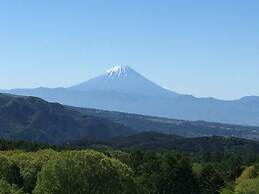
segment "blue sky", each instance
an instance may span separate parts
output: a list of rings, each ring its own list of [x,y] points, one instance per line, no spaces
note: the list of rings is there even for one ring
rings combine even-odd
[[[73,0],[23,0],[1,0],[0,6],[0,88],[4,89],[13,88],[28,88],[42,86],[52,87],[69,86],[86,80],[97,75],[118,64],[128,65],[160,85],[181,93],[186,93],[201,97],[211,96],[223,99],[234,99],[249,95],[259,95],[259,0],[164,0]]]

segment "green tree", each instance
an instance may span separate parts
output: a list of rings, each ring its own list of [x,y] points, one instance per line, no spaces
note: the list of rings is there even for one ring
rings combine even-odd
[[[6,157],[2,155],[0,155],[0,178],[4,180],[10,184],[15,184],[19,186],[21,186],[23,185],[23,181],[22,176],[21,176],[19,167],[13,163]]]
[[[100,194],[130,194],[137,193],[136,186],[131,177],[131,172],[129,168],[125,165],[119,161],[114,159],[109,158],[103,154],[93,151],[67,151],[61,153],[56,159],[50,160],[47,164],[43,166],[42,171],[39,173],[36,187],[33,193],[38,194]]]
[[[10,159],[20,168],[22,177],[23,177],[23,181],[24,191],[28,193],[32,192],[36,185],[37,177],[38,172],[40,172],[43,165],[53,158],[57,157],[58,152],[51,150],[39,150],[41,151],[33,152],[9,152],[8,154]]]
[[[259,178],[255,178],[257,179],[249,179],[241,181],[236,187],[235,190],[234,194],[259,194]]]
[[[136,178],[137,182],[141,185],[144,191],[141,193],[156,194],[194,194],[198,193],[198,181],[192,170],[191,162],[186,158],[180,155],[175,154],[171,153],[165,154],[160,154],[153,152],[147,152],[141,157],[133,157],[136,158],[141,158],[141,160],[138,159],[139,162],[134,162],[135,168],[138,169],[138,173],[136,174]],[[136,155],[139,156],[139,154]]]
[[[159,187],[159,193],[164,194],[194,194],[198,193],[198,181],[192,170],[192,167],[190,161],[186,158],[180,155],[170,154],[166,154],[163,159],[161,167],[161,177]]]
[[[11,185],[6,181],[2,179],[0,179],[0,194],[26,194],[21,190],[23,189],[19,189],[16,185],[13,185],[15,184]]]
[[[221,189],[223,188],[225,184],[223,178],[221,178],[219,174],[216,171],[212,165],[206,165],[202,171],[201,173],[200,180],[200,184],[201,194],[219,194]]]
[[[232,190],[225,188],[221,190],[223,191],[220,192],[220,194],[234,194],[234,192]]]
[[[135,151],[131,153],[129,158],[129,162],[128,163],[133,170],[134,174],[134,175],[138,175],[139,174],[141,170],[141,165],[142,167],[144,160],[143,162],[144,157],[144,153],[140,151]]]
[[[142,193],[146,193],[153,194],[158,193],[158,190],[160,182],[161,177],[160,166],[161,166],[159,158],[158,158],[156,153],[148,152],[143,155],[141,162],[139,162],[139,166],[135,169],[138,169],[138,172],[136,178],[137,182],[141,185],[143,190]],[[134,164],[136,165],[137,163],[135,162]]]
[[[227,162],[227,165],[229,170],[228,177],[230,181],[235,181],[236,178],[239,177],[244,169],[242,167],[242,160],[240,156],[238,155],[234,155],[232,156],[231,156]]]

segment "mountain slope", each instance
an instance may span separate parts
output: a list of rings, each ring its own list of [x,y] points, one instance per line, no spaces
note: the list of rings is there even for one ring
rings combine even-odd
[[[112,91],[121,93],[132,94],[137,94],[145,96],[155,96],[174,97],[178,95],[171,91],[165,89],[150,81],[144,77],[128,66],[117,66],[107,71],[105,74],[104,74],[90,80],[69,88],[69,89],[81,91]]]
[[[71,109],[55,103],[49,103],[41,99],[33,97],[24,97],[0,94],[0,137],[6,139],[15,139],[41,142],[56,143],[63,143],[68,141],[82,138],[100,140],[106,140],[115,136],[126,135],[133,133],[133,131],[123,126],[104,119],[92,116],[87,116]]]
[[[211,137],[183,138],[178,136],[161,134],[153,132],[144,132],[125,137],[120,137],[112,139],[108,144],[118,149],[124,148],[127,149],[139,149],[154,150],[159,149],[174,150],[190,152],[201,152],[199,151],[208,152],[231,152],[246,153],[244,154],[251,153],[259,153],[259,142],[236,138],[230,137],[231,138],[219,137],[215,136]]]
[[[26,140],[42,142],[57,143],[61,143],[81,139],[92,141],[100,141],[107,140],[113,137],[129,135],[136,132],[151,131],[188,137],[210,136],[217,135],[215,136],[235,137],[259,140],[259,127],[253,127],[215,123],[199,121],[195,122],[146,116],[126,113],[105,111],[99,110],[64,106],[54,103],[49,103],[36,97],[23,97],[4,94],[0,94],[0,138]]]
[[[218,123],[211,122],[197,121],[190,121],[171,119],[155,117],[134,114],[130,114],[119,112],[104,111],[92,109],[80,108],[76,108],[72,107],[83,114],[90,115],[101,118],[103,118],[130,128],[137,132],[141,132],[150,131],[162,133],[167,134],[172,134],[187,137],[213,136],[237,137],[248,139],[259,140],[259,127],[244,126],[238,125],[234,125]]]
[[[34,96],[39,97],[51,102],[57,102],[66,105],[99,109],[132,113],[178,119],[195,121],[196,120],[200,120],[233,124],[259,126],[259,97],[253,96],[247,97],[237,100],[227,101],[210,98],[197,98],[190,95],[180,95],[165,89],[148,80],[138,73],[129,67],[120,66],[112,69],[102,75],[81,84],[68,88],[54,88],[18,89],[5,91],[5,92],[19,95]]]

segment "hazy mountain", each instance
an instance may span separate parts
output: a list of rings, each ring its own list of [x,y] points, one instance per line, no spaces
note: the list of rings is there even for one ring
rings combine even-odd
[[[25,97],[6,94],[0,94],[0,138],[9,139],[27,140],[32,141],[54,143],[62,143],[76,141],[82,139],[90,141],[106,141],[114,137],[121,136],[126,136],[140,132],[151,131],[188,137],[211,136],[215,135],[229,137],[236,137],[259,140],[259,127],[254,127],[214,123],[199,121],[187,121],[131,114],[90,109],[66,106],[55,103],[50,103],[35,97]]]
[[[56,103],[49,103],[41,99],[33,97],[24,97],[0,94],[0,138],[9,139],[15,139],[41,142],[56,143],[62,143],[69,141],[83,138],[93,140],[106,140],[113,137],[123,135],[128,135],[133,133],[133,130],[121,125],[108,120],[93,116],[83,114],[77,111]]]
[[[81,114],[89,115],[109,120],[116,123],[123,125],[137,132],[141,132],[150,131],[162,133],[167,134],[172,134],[185,137],[215,136],[234,137],[243,138],[248,139],[259,140],[259,127],[256,127],[226,124],[212,122],[198,121],[190,121],[171,119],[162,118],[135,114],[130,114],[119,112],[105,111],[92,109],[69,107],[83,113]]]
[[[176,93],[165,89],[150,81],[144,77],[128,66],[117,66],[107,71],[105,74],[104,74],[90,80],[69,88],[70,89],[80,91],[111,91],[119,93],[132,94],[136,94],[146,96],[153,96],[162,97],[160,96],[174,97],[178,95]]]
[[[58,102],[66,105],[124,112],[172,118],[187,120],[201,120],[234,124],[249,125],[259,125],[259,97],[253,96],[247,97],[237,100],[227,101],[210,98],[197,98],[190,95],[181,95],[165,89],[150,81],[128,66],[117,66],[102,75],[72,87],[68,88],[56,88],[52,89],[48,88],[24,89],[19,89],[4,91],[9,93],[30,96],[36,96],[52,102]]]

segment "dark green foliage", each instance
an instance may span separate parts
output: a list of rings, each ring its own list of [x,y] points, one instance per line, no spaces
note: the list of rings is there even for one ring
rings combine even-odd
[[[42,149],[49,149],[49,148],[57,150],[64,149],[62,148],[54,145],[46,144],[41,144],[33,142],[19,141],[3,140],[4,139],[0,140],[0,151],[15,150],[19,149],[17,150],[32,151],[36,151]]]
[[[255,178],[258,177],[259,173],[259,164],[255,164],[254,167],[254,169],[251,174],[251,178]]]
[[[162,169],[161,180],[161,186],[159,190],[159,193],[164,194],[162,193],[175,194],[198,194],[198,181],[193,172],[192,171],[191,165],[189,161],[185,158],[179,155],[175,156],[171,154],[166,154],[164,158],[161,169]]]
[[[233,155],[233,156],[229,158],[226,162],[226,166],[228,167],[229,171],[228,176],[229,180],[234,180],[238,177],[240,176],[243,171],[244,170],[242,165],[242,161],[241,157],[237,155]]]
[[[25,194],[22,189],[17,187],[17,186],[13,184],[13,185],[10,184],[6,181],[2,179],[0,179],[0,193],[3,194]]]
[[[143,191],[147,193],[162,194],[198,194],[198,180],[192,171],[191,163],[185,158],[183,156],[171,153],[161,155],[154,152],[147,152],[145,153],[137,151],[132,153],[130,159],[129,164],[134,170],[135,177],[139,184],[142,185]]]
[[[225,182],[224,181],[217,171],[216,171],[212,165],[206,165],[204,169],[202,170],[200,180],[200,188],[201,194],[219,194],[221,189],[225,186]]]
[[[12,162],[6,157],[2,155],[0,155],[0,179],[2,179],[9,183],[10,185],[14,184],[18,186],[22,186],[23,184],[23,179],[20,173],[20,170],[18,166]]]
[[[144,133],[139,133],[131,136],[115,138],[110,141],[108,145],[110,145],[117,149],[128,148],[132,149],[153,150],[157,150],[161,149],[168,150],[174,150],[190,152],[226,152],[249,153],[259,153],[259,142],[242,139],[231,137],[231,138],[212,136],[214,137],[205,137],[189,138],[185,138],[173,135],[168,135],[155,132],[142,132]]]

